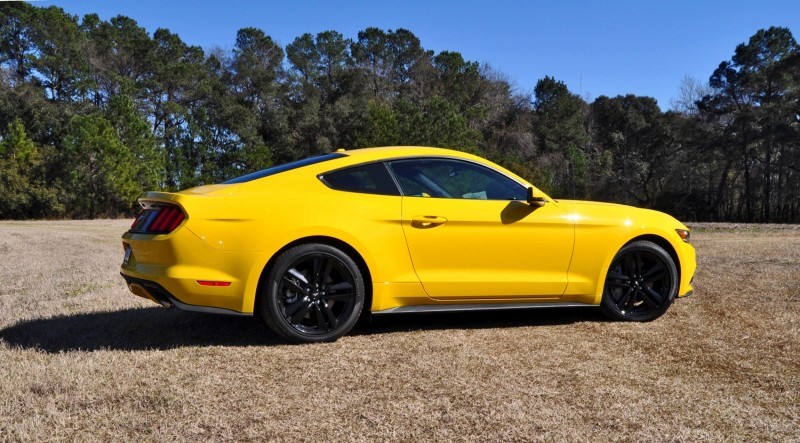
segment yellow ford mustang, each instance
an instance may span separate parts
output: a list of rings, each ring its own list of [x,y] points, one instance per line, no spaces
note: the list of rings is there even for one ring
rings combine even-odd
[[[175,193],[149,192],[138,198],[143,210],[123,237],[124,257],[121,272],[132,292],[164,306],[204,312],[259,314],[273,331],[291,342],[333,341],[348,332],[365,309],[375,314],[388,313],[565,306],[598,306],[605,314],[616,320],[647,321],[661,316],[678,296],[690,295],[696,262],[687,227],[665,213],[612,204],[552,199],[515,174],[484,159],[465,153],[438,148],[390,147],[336,152],[258,171],[221,184],[198,187]]]

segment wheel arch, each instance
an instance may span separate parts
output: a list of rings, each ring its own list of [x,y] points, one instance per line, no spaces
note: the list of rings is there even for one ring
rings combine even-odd
[[[278,257],[286,251],[294,247],[306,244],[325,244],[340,249],[352,258],[359,268],[364,280],[365,293],[364,308],[362,311],[362,317],[371,311],[372,300],[373,294],[371,273],[363,257],[356,249],[346,242],[333,237],[320,235],[314,235],[297,239],[285,245],[273,254],[264,266],[259,277],[254,300],[254,315],[260,315],[257,307],[264,292],[268,276]]]

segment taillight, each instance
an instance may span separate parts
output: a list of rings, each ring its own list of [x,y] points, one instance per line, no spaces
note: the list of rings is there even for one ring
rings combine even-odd
[[[197,283],[202,286],[221,287],[226,287],[231,285],[231,282],[227,281],[216,281],[198,280]]]
[[[171,232],[178,227],[185,218],[185,214],[180,207],[172,205],[161,205],[149,207],[141,212],[131,226],[131,232],[153,234],[163,234]]]

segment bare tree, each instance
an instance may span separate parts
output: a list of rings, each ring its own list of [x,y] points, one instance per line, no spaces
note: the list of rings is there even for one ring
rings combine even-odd
[[[695,115],[698,113],[697,102],[712,92],[710,87],[707,82],[703,82],[687,74],[684,77],[679,85],[677,97],[670,98],[670,110],[688,115]]]

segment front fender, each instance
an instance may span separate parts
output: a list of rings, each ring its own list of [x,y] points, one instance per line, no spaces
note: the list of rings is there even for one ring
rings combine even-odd
[[[569,282],[565,295],[570,299],[599,305],[601,299],[607,271],[615,255],[625,245],[641,237],[654,236],[669,244],[676,254],[681,278],[679,293],[683,294],[692,288],[689,284],[694,272],[694,249],[677,235],[675,229],[687,229],[684,225],[669,215],[660,212],[619,205],[576,202],[568,202],[569,210],[576,222],[575,245],[573,256],[569,271]]]

